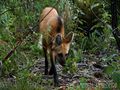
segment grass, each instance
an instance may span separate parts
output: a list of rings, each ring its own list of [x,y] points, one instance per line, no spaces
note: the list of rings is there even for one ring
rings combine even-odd
[[[0,73],[1,71],[0,78],[0,90],[46,90],[50,89],[49,90],[54,88],[55,90],[59,89],[59,87],[55,88],[51,85],[52,81],[53,80],[47,80],[42,78],[42,74],[35,74],[30,72],[30,68],[32,67],[36,68],[34,66],[41,57],[43,57],[43,51],[37,47],[38,43],[39,34],[38,33],[34,33],[28,37],[17,49],[13,54],[11,57],[9,57],[7,61],[3,64],[2,69],[0,66]],[[120,57],[119,53],[116,48],[115,40],[111,33],[111,31],[107,28],[105,28],[104,33],[105,36],[104,40],[96,36],[95,37],[95,33],[93,33],[91,39],[88,38],[83,35],[79,35],[75,37],[76,42],[72,45],[70,52],[70,58],[68,58],[67,63],[67,67],[64,69],[66,73],[68,70],[71,74],[76,73],[78,68],[77,69],[76,63],[84,61],[86,59],[92,61],[100,61],[104,63],[104,64],[109,63],[107,67],[105,69],[103,73],[105,75],[110,77],[110,78],[116,86],[114,87],[120,88],[119,81],[119,77],[116,76],[120,76],[118,72],[120,69],[119,63]],[[14,25],[14,20],[10,20],[14,17],[12,16],[11,16],[11,17],[8,23],[6,21],[6,27],[5,29],[0,27],[0,60],[2,60],[6,55],[14,46],[16,42],[16,38],[18,37],[22,37],[22,34],[25,38],[24,33],[23,33],[16,35],[14,34],[16,29],[19,25],[18,26],[15,24],[17,26],[12,27],[12,23]],[[71,84],[67,86],[67,90],[101,90],[101,88],[104,90],[112,90],[112,86],[108,85],[100,85],[92,86],[88,85],[87,80],[84,79],[84,80],[80,78],[80,84],[75,86]],[[69,30],[73,29],[69,27],[74,27],[70,21],[69,25],[66,25]],[[39,2],[36,7],[38,11],[40,6]],[[78,33],[80,32],[76,31],[75,35],[80,34]],[[48,4],[49,1],[44,1]],[[32,15],[28,16],[31,18]],[[113,62],[114,60],[118,62]],[[25,19],[25,21],[29,21],[27,20]],[[23,16],[24,18],[24,13]],[[47,85],[45,84],[48,83]]]
[[[14,54],[6,61],[2,68],[2,72],[1,79],[4,79],[0,81],[0,90],[48,90],[48,88],[55,89],[53,90],[57,90],[60,88],[54,88],[50,83],[53,81],[46,80],[46,81],[42,79],[41,74],[35,74],[30,72],[30,68],[36,64],[37,60],[43,56],[42,50],[40,50],[37,46],[38,36],[37,34],[33,34],[33,36],[27,38],[26,42],[22,43],[22,45],[18,47]],[[88,49],[88,53],[83,53],[81,48],[80,50],[79,48],[78,52],[74,50],[74,46],[72,49],[71,47],[71,53],[70,57],[67,61],[67,65],[68,65],[65,70],[69,70],[71,73],[75,73],[76,72],[78,68],[77,68],[75,63],[76,63],[85,59],[84,58],[90,59],[94,61],[96,61],[92,59],[96,59],[97,55],[96,54],[99,50],[101,53],[104,51],[103,45],[101,48],[98,47],[98,49],[94,50],[95,49],[89,50]],[[67,90],[88,90],[92,89],[97,90],[101,90],[102,87],[103,89],[104,90],[111,90],[112,86],[111,88],[110,85],[106,86],[96,85],[98,86],[89,86],[86,80],[84,83],[80,83],[80,85],[73,86],[71,82],[71,85],[67,86]],[[106,63],[109,62],[114,59],[117,60],[120,58],[118,53],[117,53],[115,48],[107,48],[105,54],[103,54],[101,58],[98,59],[101,60]],[[13,47],[13,46],[15,43],[10,40],[10,42],[5,42],[8,44],[5,44],[1,45],[0,49],[1,53],[0,59],[3,59],[7,52],[8,53]],[[119,70],[119,65],[116,63],[111,63],[112,67],[116,67],[115,68],[107,67],[105,71],[104,70],[104,74],[108,74],[112,75],[112,71],[116,71]],[[119,87],[119,82],[117,82],[115,77],[113,77],[114,83],[118,83],[116,87]],[[49,83],[50,84],[48,85],[44,85],[45,83]],[[80,38],[83,40],[85,40],[85,38]],[[84,81],[82,80],[80,79],[80,82]],[[83,43],[82,44],[82,46],[85,46]],[[100,51],[102,49],[103,47],[103,51]],[[106,44],[105,47],[107,47]],[[8,32],[7,34],[9,34]],[[4,39],[3,41],[5,41]],[[35,38],[32,38],[33,37]]]

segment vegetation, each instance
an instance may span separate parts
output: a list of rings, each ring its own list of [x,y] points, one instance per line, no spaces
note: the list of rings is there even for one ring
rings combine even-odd
[[[103,89],[107,90],[111,90],[120,89],[120,62],[119,45],[120,37],[119,39],[120,27],[120,23],[119,25],[120,19],[120,2],[115,0],[102,0],[104,1],[96,0],[38,0],[0,0],[0,90],[48,90],[48,88],[58,90],[85,90],[90,89],[99,90]],[[63,17],[65,26],[65,33],[72,31],[76,34],[73,42],[71,48],[68,59],[66,61],[66,67],[62,68],[57,64],[59,76],[62,84],[65,84],[58,87],[54,87],[53,84],[52,77],[43,75],[44,69],[44,62],[43,53],[42,49],[38,47],[39,37],[40,33],[38,33],[39,16],[43,8],[48,6],[55,7],[58,11],[61,17]],[[12,54],[9,58],[5,59],[6,55],[15,47],[16,47],[18,43],[18,46]],[[117,21],[112,16],[116,16]],[[116,9],[116,11],[112,10],[110,9]],[[111,4],[112,2],[116,5]],[[116,6],[116,8],[113,7]]]

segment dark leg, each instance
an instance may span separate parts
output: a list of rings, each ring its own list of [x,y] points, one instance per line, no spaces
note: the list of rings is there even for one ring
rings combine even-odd
[[[59,85],[58,80],[58,78],[55,65],[55,56],[54,58],[53,53],[50,54],[51,66],[50,73],[48,74],[53,74],[54,80],[54,85],[57,86]]]
[[[49,74],[48,73],[48,61],[47,54],[47,50],[43,47],[45,59],[45,75]]]
[[[49,75],[53,75],[54,71],[52,65],[49,72]],[[54,61],[56,64],[56,57]]]
[[[53,75],[54,73],[54,69],[52,65],[49,72],[49,75]]]

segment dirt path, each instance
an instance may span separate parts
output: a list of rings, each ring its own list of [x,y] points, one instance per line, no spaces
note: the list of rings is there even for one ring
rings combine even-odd
[[[82,62],[75,64],[77,65],[77,69],[76,72],[72,73],[71,74],[68,70],[65,74],[65,72],[63,72],[63,70],[62,66],[58,65],[60,64],[56,64],[56,66],[57,70],[60,83],[61,86],[69,87],[74,86],[80,85],[84,85],[84,84],[91,87],[91,86],[95,87],[96,85],[100,85],[104,87],[105,84],[110,83],[111,83],[111,80],[107,79],[107,78],[103,73],[103,67],[95,62]],[[46,87],[47,86],[51,88],[54,88],[53,83],[53,78],[52,78],[53,76],[48,75],[44,75],[44,58],[41,58],[34,67],[31,68],[31,73],[37,74],[41,74],[42,72],[42,79],[41,84]]]

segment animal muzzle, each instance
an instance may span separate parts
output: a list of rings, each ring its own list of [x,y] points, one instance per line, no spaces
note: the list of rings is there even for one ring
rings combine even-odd
[[[65,57],[60,55],[58,55],[57,58],[56,58],[60,65],[65,66]]]
[[[60,60],[57,61],[60,63],[60,65],[65,66],[65,60],[60,59]]]

